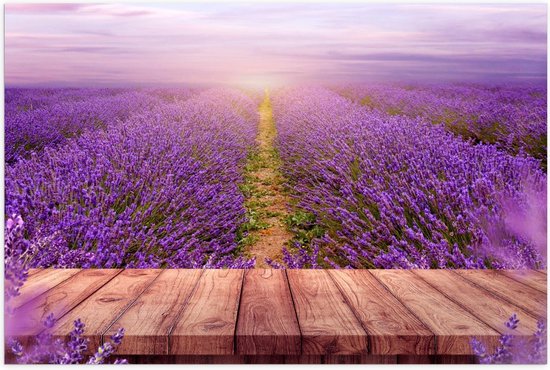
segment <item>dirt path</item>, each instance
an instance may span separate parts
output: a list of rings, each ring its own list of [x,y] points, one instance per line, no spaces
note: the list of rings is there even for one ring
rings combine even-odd
[[[280,164],[280,159],[274,147],[274,140],[277,134],[274,121],[268,92],[266,92],[265,98],[259,108],[260,120],[257,139],[257,150],[249,156],[246,168],[245,176],[244,193],[246,197],[245,205],[249,222],[244,226],[248,234],[243,243],[245,255],[256,258],[256,268],[270,268],[265,262],[265,258],[269,258],[277,262],[281,262],[282,254],[282,247],[292,238],[292,234],[287,230],[284,221],[288,214],[287,208],[288,200],[283,191],[283,178],[279,170]]]

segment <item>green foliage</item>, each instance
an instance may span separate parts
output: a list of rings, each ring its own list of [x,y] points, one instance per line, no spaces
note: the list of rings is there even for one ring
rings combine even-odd
[[[313,239],[322,237],[325,233],[325,229],[321,226],[317,224],[317,219],[315,215],[311,213],[300,210],[299,209],[285,218],[285,223],[290,231],[295,235],[292,240],[292,244],[299,243],[302,245],[309,245]]]

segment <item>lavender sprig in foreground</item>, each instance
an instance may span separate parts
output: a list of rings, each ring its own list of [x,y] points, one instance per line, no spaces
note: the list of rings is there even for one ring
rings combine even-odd
[[[474,353],[478,359],[479,363],[484,364],[544,364],[547,360],[547,335],[545,321],[538,321],[537,326],[537,331],[534,333],[531,341],[523,341],[511,334],[505,334],[500,337],[499,344],[492,354],[488,353],[483,343],[476,338],[472,338],[471,345]],[[519,321],[515,312],[505,324],[509,329],[514,330],[518,327]]]
[[[12,352],[16,357],[19,364],[79,364],[83,363],[84,359],[83,353],[87,351],[88,345],[88,340],[83,337],[85,324],[78,319],[74,321],[74,329],[71,331],[68,342],[65,343],[59,339],[54,339],[49,330],[56,324],[53,315],[49,315],[44,322],[44,330],[36,336],[36,343],[28,348],[24,348],[21,343],[14,339],[8,339],[8,345]],[[88,364],[103,364],[107,362],[121,343],[124,336],[124,329],[120,328],[111,338],[111,342],[107,342],[100,346],[94,354],[85,362]],[[123,359],[115,359],[114,364],[128,364],[127,360]]]
[[[69,336],[69,341],[65,343],[59,339],[54,339],[50,332],[56,322],[53,314],[48,314],[43,322],[44,329],[35,337],[35,343],[28,348],[24,348],[18,340],[14,339],[18,335],[17,331],[13,332],[13,326],[7,325],[5,332],[8,346],[20,364],[77,364],[83,362],[83,353],[88,349],[88,340],[83,338],[84,324],[78,318],[74,323],[74,327]],[[24,237],[24,222],[20,215],[15,215],[7,220],[5,231],[5,315],[8,319],[6,323],[13,323],[23,319],[17,315],[25,315],[25,313],[11,308],[11,301],[20,294],[20,290],[27,279],[28,273],[28,266],[31,262],[33,257],[30,251],[36,250]],[[90,358],[89,363],[103,363],[111,356],[123,339],[125,329],[121,328],[112,338],[112,344],[108,342],[98,349],[95,355]],[[122,359],[117,359],[114,363],[128,363]]]

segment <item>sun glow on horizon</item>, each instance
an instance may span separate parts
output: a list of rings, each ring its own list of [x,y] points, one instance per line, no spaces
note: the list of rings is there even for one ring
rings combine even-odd
[[[263,90],[267,90],[271,89],[285,85],[285,79],[283,78],[267,75],[269,74],[244,74],[238,76],[231,81],[231,85],[241,86],[245,88],[259,89]]]

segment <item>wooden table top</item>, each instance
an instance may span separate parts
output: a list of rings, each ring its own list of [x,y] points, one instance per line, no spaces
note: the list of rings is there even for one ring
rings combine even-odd
[[[102,269],[33,269],[14,305],[26,318],[16,323],[20,341],[28,344],[43,328],[41,322],[51,311],[58,320],[52,331],[54,336],[67,338],[77,317],[85,323],[85,335],[90,341],[90,348],[95,348],[122,326],[127,333],[116,353],[131,355],[347,355],[358,354],[391,355],[471,355],[470,340],[474,336],[485,342],[489,348],[495,348],[501,334],[511,332],[504,324],[514,312],[521,321],[514,333],[529,338],[535,332],[537,319],[546,318],[547,275],[545,271],[531,270],[300,270]]]

